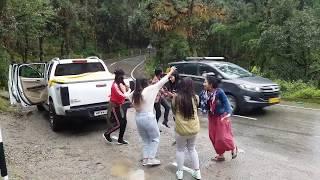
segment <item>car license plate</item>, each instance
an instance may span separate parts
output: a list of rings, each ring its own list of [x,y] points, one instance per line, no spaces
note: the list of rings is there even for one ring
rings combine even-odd
[[[101,111],[96,111],[94,112],[94,116],[99,116],[107,114],[107,110],[99,110]]]
[[[270,104],[279,103],[280,102],[280,98],[270,98],[269,101]]]

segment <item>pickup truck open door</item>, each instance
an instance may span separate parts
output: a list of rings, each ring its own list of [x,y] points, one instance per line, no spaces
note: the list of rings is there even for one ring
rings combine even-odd
[[[48,97],[47,79],[45,77],[46,63],[33,63],[31,64],[11,64],[9,67],[8,86],[10,98],[10,102],[13,106],[13,104],[20,104],[24,107],[40,104],[46,101]]]

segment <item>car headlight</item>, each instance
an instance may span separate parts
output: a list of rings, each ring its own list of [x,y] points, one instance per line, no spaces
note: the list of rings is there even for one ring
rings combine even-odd
[[[260,92],[261,91],[260,87],[253,86],[249,85],[241,84],[243,85],[240,85],[241,88],[245,90],[256,92]]]

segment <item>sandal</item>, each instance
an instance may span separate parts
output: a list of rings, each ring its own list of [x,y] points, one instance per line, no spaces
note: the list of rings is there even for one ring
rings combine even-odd
[[[225,161],[225,157],[217,156],[213,158],[210,160],[218,162]]]
[[[233,159],[235,159],[237,157],[238,151],[238,147],[236,145],[235,152],[233,151],[231,152],[232,158]]]

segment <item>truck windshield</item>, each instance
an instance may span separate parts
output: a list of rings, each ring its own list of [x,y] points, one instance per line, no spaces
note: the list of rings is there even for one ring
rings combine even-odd
[[[94,72],[105,71],[105,69],[101,63],[99,62],[94,62],[90,63],[80,63],[62,64],[58,64],[55,72],[55,76],[59,76],[76,75],[85,73]]]
[[[254,76],[253,74],[242,68],[241,67],[231,63],[214,63],[213,66],[224,76],[230,79],[233,79],[246,77],[250,77]]]

